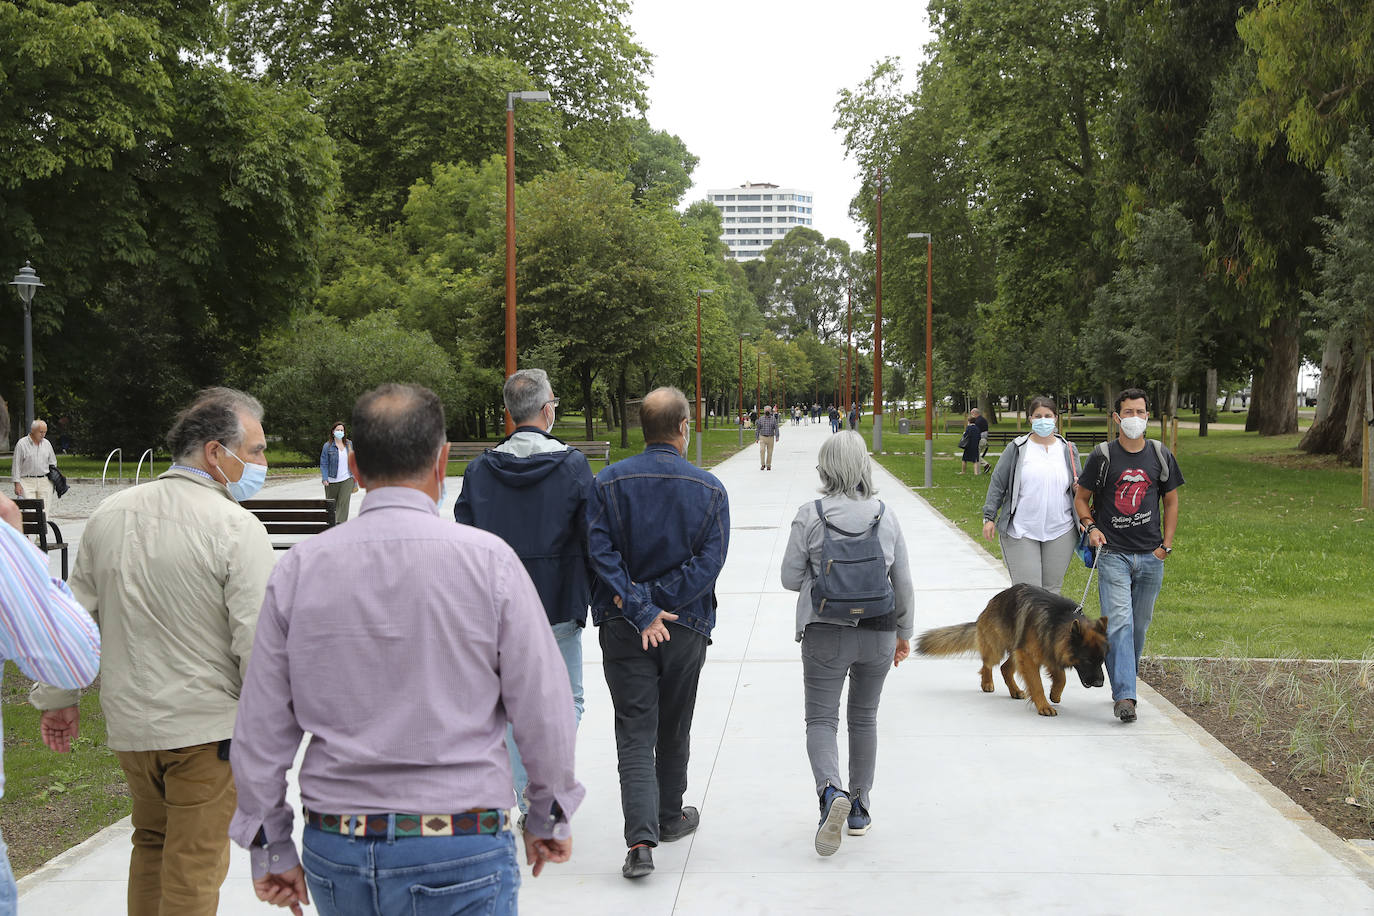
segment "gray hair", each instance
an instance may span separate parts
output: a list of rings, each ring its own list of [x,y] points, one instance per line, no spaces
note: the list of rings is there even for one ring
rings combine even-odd
[[[535,419],[536,415],[552,397],[552,390],[546,371],[538,368],[517,370],[506,379],[503,389],[503,398],[506,408],[514,422],[519,425],[528,420]]]
[[[257,399],[245,392],[225,387],[212,387],[201,390],[191,404],[178,413],[165,440],[174,459],[179,462],[197,455],[206,443],[218,441],[227,447],[239,446],[245,434],[242,418],[244,414],[261,423],[264,408]]]
[[[821,491],[824,496],[871,497],[877,492],[873,486],[871,476],[871,464],[864,438],[856,431],[845,430],[827,438],[820,449],[817,468],[821,479]]]
[[[41,425],[46,430],[48,427],[47,421],[39,418],[32,421],[30,428],[31,432],[37,429]]]

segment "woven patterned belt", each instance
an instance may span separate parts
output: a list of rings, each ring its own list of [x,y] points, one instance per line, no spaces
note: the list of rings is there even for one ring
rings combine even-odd
[[[435,837],[465,835],[497,834],[508,827],[508,812],[498,809],[476,809],[454,814],[419,814],[399,813],[395,815],[395,837]],[[362,814],[354,815],[322,814],[304,809],[306,824],[326,832],[357,836],[388,836],[389,814]]]

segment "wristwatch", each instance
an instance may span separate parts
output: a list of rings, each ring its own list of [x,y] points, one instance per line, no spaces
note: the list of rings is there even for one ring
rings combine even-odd
[[[1162,549],[1165,553],[1167,558],[1172,552],[1173,548],[1172,548],[1161,543],[1158,549]]]

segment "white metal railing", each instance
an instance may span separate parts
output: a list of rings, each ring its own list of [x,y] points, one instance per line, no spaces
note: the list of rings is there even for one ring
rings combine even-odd
[[[150,481],[154,475],[153,467],[152,448],[149,448],[141,455],[137,466],[134,484],[137,485],[139,481],[144,460],[146,459],[148,463],[150,474]]]
[[[106,475],[110,461],[115,455],[119,454],[119,474],[118,479],[122,481],[122,448],[115,448],[107,457],[102,472],[101,484],[104,485],[106,481]]]

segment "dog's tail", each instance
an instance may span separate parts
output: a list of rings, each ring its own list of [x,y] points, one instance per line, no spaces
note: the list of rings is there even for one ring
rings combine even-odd
[[[928,630],[919,636],[916,647],[917,654],[943,656],[977,652],[977,625],[975,621],[961,624]]]

